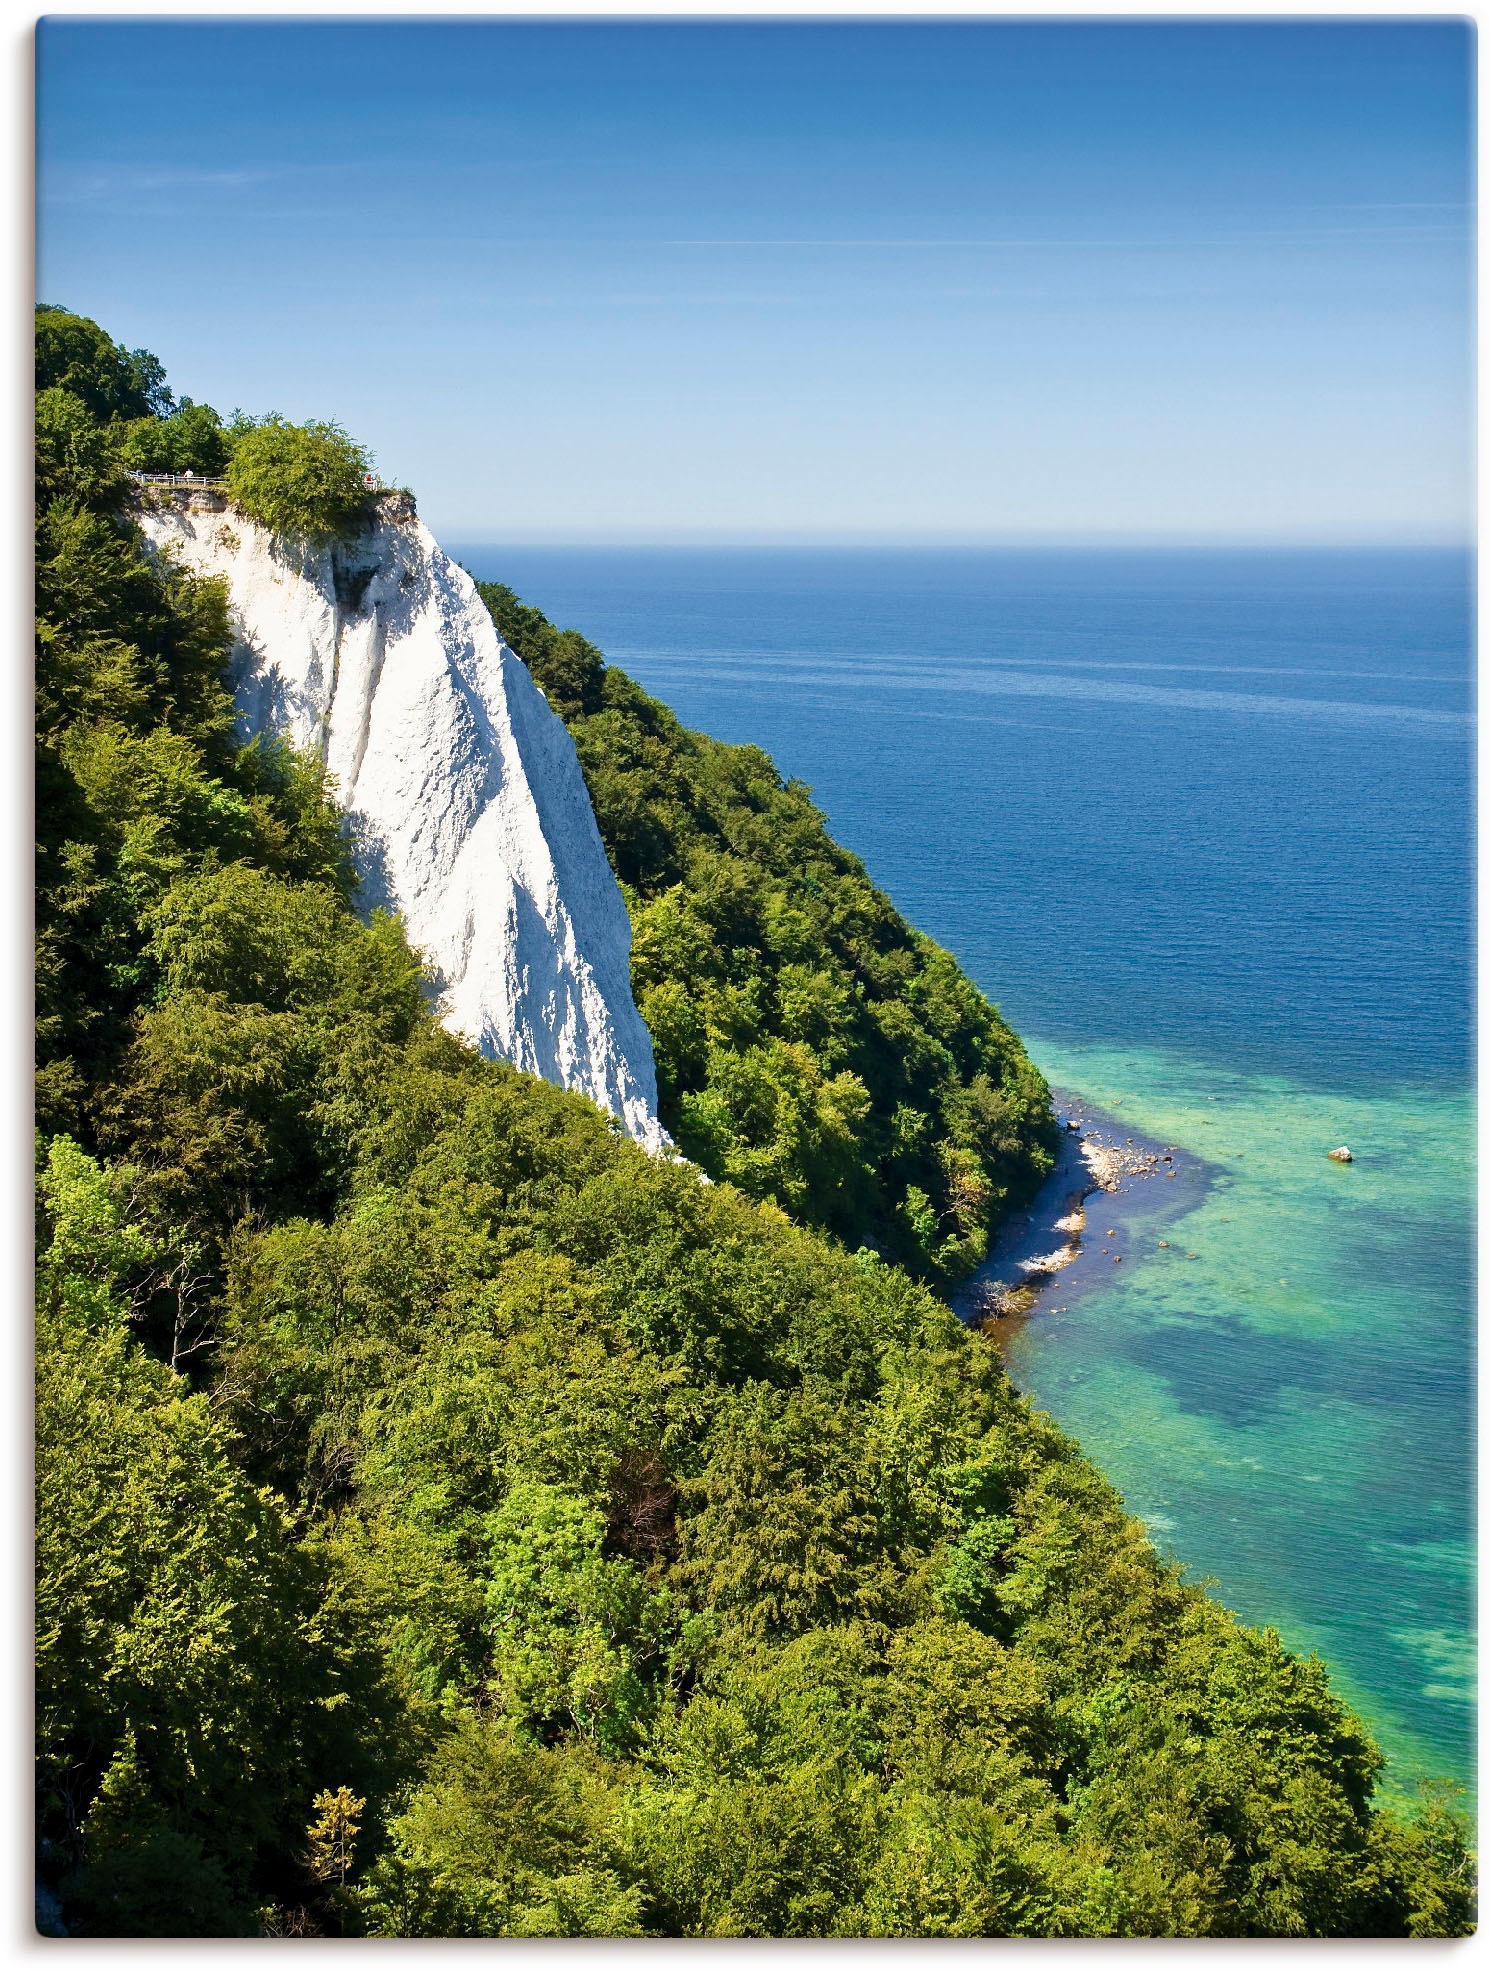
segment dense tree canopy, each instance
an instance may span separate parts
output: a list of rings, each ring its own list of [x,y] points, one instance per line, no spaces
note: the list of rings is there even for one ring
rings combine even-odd
[[[223,593],[152,561],[131,526],[110,423],[138,415],[51,381],[41,403],[38,667],[42,1129],[38,1157],[38,1776],[40,1871],[74,1934],[467,1936],[1452,1935],[1470,1925],[1469,1865],[1460,1826],[1436,1798],[1408,1816],[1374,1802],[1379,1755],[1316,1661],[1297,1659],[1164,1565],[1098,1472],[1012,1388],[993,1344],[854,1232],[896,1194],[883,1156],[837,1240],[811,1158],[750,1187],[647,1156],[585,1099],[478,1056],[437,1026],[398,922],[354,915],[339,823],[315,763],[235,742],[219,671],[228,641]],[[645,929],[656,904],[737,966],[701,976],[774,1008],[739,1046],[803,1045],[816,1073],[863,1075],[872,1027],[907,999],[906,1035],[949,1054],[917,1087],[957,1151],[963,1088],[1024,1089],[1035,1142],[1043,1097],[996,1018],[942,957],[897,924],[763,761],[702,753],[657,795],[676,736],[643,699],[612,727],[618,745],[653,722],[653,764],[597,804]],[[783,1037],[795,963],[813,967],[841,952],[845,1055]],[[815,918],[773,844],[780,819],[832,896]],[[758,931],[798,910],[801,958]],[[679,1074],[675,1102],[724,1088]]]
[[[125,465],[140,471],[192,472],[205,478],[222,475],[232,454],[235,434],[225,427],[214,408],[185,399],[168,416],[140,418],[129,423],[121,436],[120,453]]]

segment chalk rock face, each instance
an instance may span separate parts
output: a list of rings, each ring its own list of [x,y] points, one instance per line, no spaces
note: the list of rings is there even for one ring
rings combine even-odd
[[[519,658],[502,642],[470,578],[444,554],[405,500],[386,496],[371,530],[353,542],[316,550],[277,537],[214,497],[199,495],[146,505],[139,518],[147,539],[196,573],[226,578],[238,640],[229,665],[244,737],[269,730],[324,759],[351,822],[362,909],[395,909],[439,984],[441,1019],[484,1051],[586,1095],[618,1117],[631,1137],[657,1151],[669,1144],[659,1122],[652,1045],[630,993],[630,920],[603,847],[573,742]]]

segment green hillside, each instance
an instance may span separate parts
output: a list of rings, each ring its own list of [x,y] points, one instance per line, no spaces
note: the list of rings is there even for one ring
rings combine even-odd
[[[646,1156],[584,1099],[476,1055],[436,1026],[399,924],[354,914],[341,830],[316,766],[269,745],[236,746],[220,674],[229,639],[222,591],[153,564],[131,524],[121,463],[142,419],[178,416],[153,359],[68,316],[43,323],[38,376],[38,1778],[39,1876],[72,1934],[99,1936],[1449,1935],[1469,1927],[1469,1864],[1459,1826],[1434,1799],[1413,1820],[1373,1804],[1378,1755],[1315,1661],[1297,1660],[1166,1567],[1079,1450],[1011,1388],[994,1347],[871,1245],[911,1237],[929,1270],[967,1262],[989,1206],[1040,1168],[1044,1094],[1008,1033],[944,958],[904,928],[763,760],[688,739],[611,671],[595,711],[571,709],[608,841],[637,903],[640,979],[665,1005],[691,948],[715,954],[702,1054],[655,1015],[676,1126],[731,1182]],[[779,1089],[860,1079],[867,1099],[827,1167],[814,1132],[756,1133],[732,1109],[732,1053]],[[988,1188],[949,1251],[933,1174]],[[608,792],[603,768],[652,722],[661,752]],[[730,991],[760,1009],[731,1047]],[[864,1169],[842,1206],[828,1169]]]

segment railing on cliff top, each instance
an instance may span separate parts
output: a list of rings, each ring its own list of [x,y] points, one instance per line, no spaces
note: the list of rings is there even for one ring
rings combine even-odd
[[[198,474],[188,470],[179,473],[173,472],[130,470],[128,476],[137,483],[152,486],[175,486],[213,490],[224,489],[228,483],[225,477]]]
[[[128,469],[128,477],[141,485],[196,488],[214,490],[226,489],[228,482],[226,477],[200,474],[189,469],[179,472]],[[380,492],[388,490],[374,473],[364,474],[364,492]]]

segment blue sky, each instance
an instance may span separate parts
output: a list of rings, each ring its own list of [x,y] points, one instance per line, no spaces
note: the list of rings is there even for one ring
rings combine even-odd
[[[219,407],[336,418],[374,449],[385,476],[414,485],[431,525],[464,540],[789,539],[1447,541],[1467,535],[1470,487],[1469,31],[1456,20],[1042,24],[112,20],[59,16],[39,31],[40,296],[94,315],[121,341],[159,353],[177,390]]]

